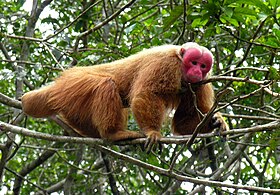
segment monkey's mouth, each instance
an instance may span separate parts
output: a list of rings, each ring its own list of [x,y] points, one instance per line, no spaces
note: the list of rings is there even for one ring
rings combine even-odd
[[[188,76],[187,81],[191,83],[196,83],[201,81],[202,79],[203,78],[198,76],[192,75],[194,76]]]

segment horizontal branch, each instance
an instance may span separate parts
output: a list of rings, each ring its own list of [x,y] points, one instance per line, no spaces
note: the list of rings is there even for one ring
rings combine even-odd
[[[208,79],[202,81],[196,84],[203,84],[211,82],[219,81],[223,80],[232,81],[240,82],[244,82],[257,85],[266,85],[270,83],[272,81],[268,80],[264,80],[262,81],[251,79],[247,77],[244,78],[240,77],[225,76],[221,76],[217,75],[219,76],[212,76]]]
[[[9,106],[20,109],[22,108],[21,103],[21,102],[12,98],[11,98],[8,96],[4,94],[0,93],[0,103],[2,103]]]
[[[244,115],[233,114],[229,114],[223,113],[222,115],[223,117],[236,118],[240,119],[243,118],[241,119],[256,120],[263,120],[274,121],[280,119],[280,117],[274,118],[275,117],[260,116]]]
[[[14,63],[25,64],[36,65],[39,63],[36,63],[28,61],[13,60],[1,59],[0,58],[0,62]]]
[[[280,120],[275,120],[275,121],[262,125],[258,125],[251,127],[244,128],[238,129],[233,129],[229,131],[219,133],[221,134],[219,135],[226,135],[239,134],[243,133],[242,134],[246,133],[255,132],[267,131],[271,131],[275,129],[280,127]]]
[[[224,76],[219,75],[215,76],[212,76],[209,78],[194,84],[192,85],[199,85],[208,83],[213,82],[220,81],[243,82],[244,82],[260,86],[262,87],[264,91],[271,95],[275,97],[280,97],[280,93],[275,92],[269,89],[268,86],[264,86],[267,85],[269,85],[273,82],[270,80],[265,80],[261,81],[248,78],[250,77],[246,77],[244,78],[240,77]]]
[[[37,132],[31,131],[25,128],[14,126],[0,121],[0,129],[4,131],[11,131],[11,132],[28,136],[37,138],[51,141],[66,142],[85,144],[92,146],[97,149],[119,159],[121,159],[143,168],[153,171],[159,174],[164,175],[168,177],[171,177],[180,181],[192,182],[193,183],[200,184],[208,186],[214,186],[230,188],[261,192],[272,193],[280,193],[280,189],[271,189],[260,187],[249,186],[243,185],[229,184],[221,182],[215,181],[211,181],[204,179],[198,179],[182,175],[172,172],[168,169],[164,169],[144,162],[127,155],[120,153],[110,149],[103,146],[105,143],[102,139],[88,138],[72,137],[64,136],[60,136]],[[280,121],[276,121],[262,126],[270,127],[274,126],[275,127],[280,127]]]
[[[35,38],[31,37],[21,36],[11,35],[5,34],[0,32],[0,37],[5,37],[15,39],[27,40],[29,41],[40,42],[40,43],[45,41],[42,39]]]
[[[268,106],[267,108],[267,106],[261,107],[254,107],[246,105],[238,104],[231,104],[232,107],[240,109],[246,110],[252,113],[252,112],[255,113],[262,113],[260,114],[270,116],[275,118],[280,119],[280,115],[274,114],[276,113],[276,109],[272,107]],[[219,105],[222,106],[226,105],[228,103],[223,102],[222,104],[220,101]],[[222,115],[224,114],[223,112]]]
[[[252,67],[252,66],[250,67],[238,67],[221,74],[221,76],[228,75],[230,73],[235,72],[239,70],[245,71],[243,70],[261,71],[264,72],[269,72],[269,70],[265,68]]]
[[[91,145],[99,144],[102,145],[111,145],[112,143],[103,140],[98,138],[75,137],[68,136],[52,135],[44,133],[34,131],[21,127],[16,126],[0,121],[0,128],[2,131],[11,132],[22,135],[35,138],[47,140],[52,141],[67,142],[84,144]],[[280,127],[280,120],[277,120],[263,125],[257,125],[257,126],[231,130],[222,132],[218,134],[214,132],[205,134],[198,134],[196,138],[207,138],[211,137],[218,136],[238,134],[243,134],[251,132],[271,131]],[[175,136],[160,138],[160,142],[164,144],[179,144],[186,143],[190,139],[192,135],[186,135],[184,136]],[[116,142],[113,144],[120,145],[129,145],[142,144],[146,142],[146,138],[141,138],[132,140]]]

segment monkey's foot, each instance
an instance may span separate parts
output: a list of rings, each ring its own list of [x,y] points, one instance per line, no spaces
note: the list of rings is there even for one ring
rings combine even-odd
[[[217,116],[215,115],[214,115],[211,120],[209,124],[209,125],[211,129],[220,128],[221,124],[221,122]]]
[[[144,148],[147,153],[149,153],[154,149],[159,149],[160,154],[162,150],[162,144],[158,142],[160,141],[158,140],[160,140],[162,136],[160,132],[156,131],[147,131],[149,132],[145,132],[145,133],[147,137],[147,141],[145,143]]]
[[[216,113],[212,118],[210,123],[209,125],[211,129],[213,129],[218,128],[217,132],[220,136],[220,133],[228,130],[229,128],[227,124],[220,113]],[[224,136],[223,139],[226,140],[226,136]]]

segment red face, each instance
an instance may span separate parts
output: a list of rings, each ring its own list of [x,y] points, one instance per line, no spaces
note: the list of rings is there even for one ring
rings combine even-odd
[[[213,59],[212,55],[209,50],[193,47],[191,47],[186,49],[182,47],[180,53],[183,59],[183,65],[182,69],[184,78],[187,82],[194,83],[198,82],[204,79],[209,71],[211,70]]]

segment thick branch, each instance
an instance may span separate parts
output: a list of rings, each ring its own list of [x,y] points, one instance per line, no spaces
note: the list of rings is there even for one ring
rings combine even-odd
[[[12,98],[9,98],[11,97],[5,95],[1,93],[0,94],[0,103],[7,105],[11,107],[12,107],[16,108],[21,109],[22,105],[21,107],[21,102]]]
[[[109,182],[112,192],[113,195],[118,195],[121,193],[118,190],[116,183],[116,181],[114,176],[112,172],[112,167],[107,155],[106,154],[106,153],[101,152],[101,154],[105,167],[106,172],[108,177]]]
[[[91,145],[97,144],[104,145],[108,145],[113,144],[97,138],[74,137],[66,136],[53,135],[34,131],[29,130],[25,128],[16,126],[0,121],[0,130],[7,132],[11,132],[22,135],[35,138],[53,141],[63,142],[76,143]],[[280,127],[280,119],[263,125],[259,125],[252,127],[237,129],[230,130],[228,131],[220,132],[220,135],[244,134],[247,133],[252,132],[271,131]],[[191,135],[185,136],[175,136],[162,138],[159,142],[166,144],[179,144],[186,143],[190,139]],[[142,144],[146,142],[146,138],[139,138],[139,139],[117,142],[114,144],[119,145],[129,145]],[[207,134],[199,134],[196,138],[205,138],[209,137],[218,136],[214,133],[209,133]]]

